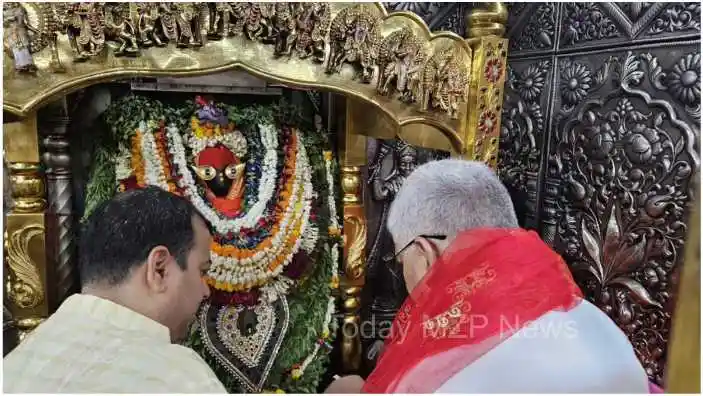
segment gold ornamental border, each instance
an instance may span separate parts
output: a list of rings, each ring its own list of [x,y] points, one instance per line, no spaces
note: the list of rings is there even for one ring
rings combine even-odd
[[[76,45],[65,32],[51,31],[50,12],[56,17],[57,12],[52,3],[21,3],[27,14],[27,24],[38,24],[40,34],[56,37],[55,51],[44,43],[32,56],[37,69],[30,73],[18,71],[14,66],[6,35],[5,39],[4,96],[4,110],[20,117],[25,117],[52,100],[91,85],[128,78],[169,76],[174,77],[200,76],[239,68],[258,77],[295,87],[336,92],[372,105],[392,120],[399,134],[401,127],[413,124],[422,124],[438,130],[447,142],[439,145],[452,147],[452,151],[462,154],[467,150],[466,130],[473,51],[469,43],[453,32],[432,33],[424,21],[414,13],[402,11],[389,13],[381,3],[322,3],[329,11],[329,24],[324,36],[325,46],[325,63],[317,63],[312,58],[300,59],[297,54],[274,56],[274,45],[251,39],[243,35],[227,36],[219,40],[208,40],[206,32],[207,26],[199,26],[203,44],[198,48],[177,48],[173,42],[163,47],[139,47],[138,55],[116,57],[114,32],[106,28],[104,48],[100,54],[76,61]],[[461,93],[456,95],[454,114],[433,104],[424,109],[417,98],[409,102],[398,99],[399,92],[392,91],[386,95],[379,93],[376,83],[382,71],[374,58],[373,80],[362,82],[354,75],[358,69],[358,62],[345,62],[339,72],[326,73],[330,49],[334,44],[331,32],[336,17],[342,12],[350,13],[349,9],[360,10],[376,19],[379,27],[378,45],[399,29],[408,28],[421,43],[426,58],[424,64],[429,64],[438,55],[451,52],[455,68],[462,71],[459,76],[465,79]],[[433,70],[434,76],[428,71],[421,76],[424,93],[451,82],[442,72]],[[71,17],[74,24],[86,23],[87,16],[78,17],[74,11]],[[130,12],[128,19],[135,20],[134,3],[128,5]],[[201,7],[216,7],[215,3],[199,3]],[[62,67],[56,68],[56,55]],[[447,96],[447,92],[439,92],[437,96]],[[357,56],[364,56],[362,48]],[[105,3],[114,6],[121,3]]]

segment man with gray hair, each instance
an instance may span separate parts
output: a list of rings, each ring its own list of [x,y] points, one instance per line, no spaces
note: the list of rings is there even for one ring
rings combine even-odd
[[[447,247],[452,237],[462,231],[480,228],[500,228],[509,229],[518,227],[518,223],[510,195],[493,171],[482,163],[453,159],[429,162],[418,168],[409,176],[393,202],[388,217],[387,226],[396,247],[405,246],[416,239],[418,244],[424,244],[423,238],[416,238],[421,235],[438,235],[444,238],[432,238],[435,245],[442,251]],[[415,277],[423,275],[423,272],[410,272],[410,279],[405,278],[408,289],[412,289],[420,279]]]
[[[375,370],[363,384],[351,390],[360,381],[346,377],[332,387],[335,391],[380,393],[648,393],[647,376],[624,333],[601,311],[583,298],[564,261],[533,232],[520,229],[509,194],[494,172],[482,163],[451,159],[423,164],[406,179],[391,207],[387,225],[395,245],[395,258],[401,267],[410,296],[398,313],[391,332]]]

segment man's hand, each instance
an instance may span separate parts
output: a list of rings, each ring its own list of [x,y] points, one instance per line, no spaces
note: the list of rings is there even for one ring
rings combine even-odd
[[[368,360],[372,361],[373,362],[377,361],[379,357],[382,353],[385,346],[385,342],[382,340],[376,340],[368,350],[367,355]]]
[[[360,376],[354,375],[350,375],[337,379],[329,385],[325,392],[327,394],[356,394],[361,393],[361,391],[365,382]]]

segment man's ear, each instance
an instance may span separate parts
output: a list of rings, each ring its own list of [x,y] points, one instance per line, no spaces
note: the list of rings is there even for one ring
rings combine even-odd
[[[168,249],[163,246],[157,246],[150,251],[146,261],[146,282],[149,289],[155,292],[160,293],[166,290],[167,285],[166,282],[167,277],[171,268],[170,264],[173,259]]]
[[[420,255],[422,256],[427,267],[428,268],[439,258],[440,254],[437,246],[426,239],[421,237],[420,237],[415,240],[416,247]]]

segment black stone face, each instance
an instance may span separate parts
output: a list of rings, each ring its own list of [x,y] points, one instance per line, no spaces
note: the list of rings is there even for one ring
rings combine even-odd
[[[224,170],[216,170],[216,176],[211,180],[205,182],[215,196],[220,197],[225,197],[228,193],[232,184],[233,180],[227,177]]]

